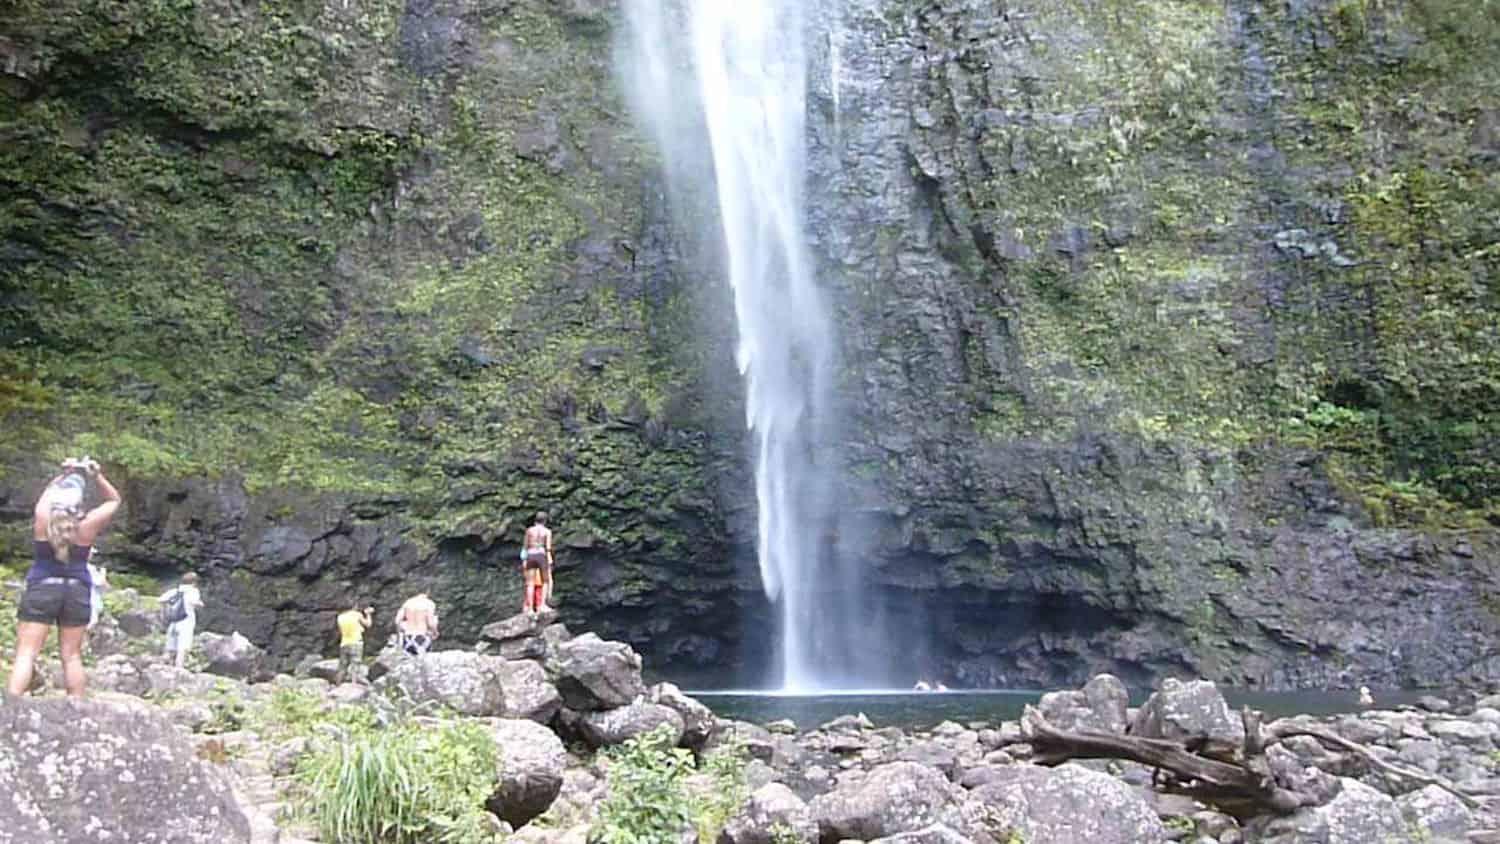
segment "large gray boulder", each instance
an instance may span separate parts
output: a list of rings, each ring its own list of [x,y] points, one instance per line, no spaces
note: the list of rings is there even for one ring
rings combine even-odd
[[[115,654],[99,660],[88,673],[88,689],[95,691],[108,691],[140,696],[145,694],[149,687],[142,660],[121,654]]]
[[[683,721],[676,711],[663,705],[644,702],[634,702],[628,705],[605,711],[581,713],[577,725],[579,733],[587,743],[596,748],[616,745],[665,725],[670,729],[669,746],[679,743],[683,734]]]
[[[97,658],[123,653],[130,637],[120,629],[115,619],[108,615],[101,615],[97,624],[87,631],[87,651]]]
[[[1244,743],[1243,722],[1232,714],[1226,701],[1213,682],[1205,680],[1184,682],[1169,678],[1164,680],[1160,689],[1151,695],[1136,715],[1131,731],[1135,735],[1150,738],[1161,738],[1190,744],[1209,740],[1238,747]]]
[[[545,642],[539,637],[527,637],[498,643],[481,642],[477,648],[481,652],[495,655],[508,660],[535,660],[540,662],[545,659],[547,654]]]
[[[305,665],[305,676],[323,680],[330,683],[336,683],[340,681],[339,668],[339,659],[320,659]]]
[[[1472,824],[1472,814],[1469,808],[1454,794],[1436,785],[1429,785],[1420,790],[1399,796],[1395,802],[1412,831],[1432,842],[1453,841],[1465,841]]]
[[[249,681],[257,679],[264,673],[265,653],[237,631],[225,636],[206,632],[198,638],[206,664],[204,669],[207,673]]]
[[[412,658],[405,655],[393,641],[387,643],[377,654],[366,670],[366,678],[373,682],[387,675],[403,662]]]
[[[0,841],[33,844],[112,840],[143,844],[214,844],[250,841],[250,828],[222,771],[198,759],[191,744],[166,718],[148,706],[65,699],[8,698],[0,707],[0,818]],[[163,808],[170,808],[170,822],[164,822]]]
[[[561,740],[548,728],[531,720],[519,719],[503,719],[492,722],[491,729],[497,752],[497,790],[488,802],[488,809],[516,829],[526,824],[549,808],[561,790],[566,762],[566,750]]]
[[[869,844],[974,844],[974,839],[962,834],[951,828],[940,824],[936,824],[918,831],[908,832],[873,840]]]
[[[501,659],[495,668],[501,683],[503,714],[509,718],[523,718],[544,724],[550,721],[560,708],[562,701],[557,688],[548,681],[546,672],[538,663],[527,660],[513,660]]]
[[[940,741],[932,740],[920,740],[912,743],[898,752],[895,757],[895,761],[904,761],[915,762],[937,770],[950,779],[955,779],[958,771],[958,756],[953,749]]]
[[[920,830],[938,824],[964,829],[968,828],[966,813],[961,803],[962,792],[941,773],[931,768],[911,762],[895,762],[876,767],[862,778],[844,782],[832,791],[815,797],[809,807],[823,841],[850,839],[866,840]]]
[[[704,752],[711,752],[726,746],[736,746],[742,749],[749,758],[767,763],[772,763],[776,752],[776,743],[772,734],[766,728],[750,722],[731,720],[717,721],[713,731],[703,748]]]
[[[726,823],[718,839],[718,844],[787,844],[794,842],[809,844],[818,840],[819,830],[807,805],[785,785],[773,782],[765,785],[753,792],[739,812]]]
[[[1021,764],[997,768],[999,778],[969,793],[972,800],[986,808],[992,827],[1017,833],[1027,844],[1151,844],[1168,841],[1167,832],[1153,809],[1129,786],[1115,778],[1071,763],[1052,768]]]
[[[682,745],[689,748],[698,749],[704,745],[714,729],[718,719],[707,706],[681,692],[675,684],[663,682],[650,687],[647,693],[647,700],[671,708],[681,716],[684,726]]]
[[[216,676],[177,667],[172,663],[137,662],[146,683],[145,695],[157,695],[170,694],[201,698],[217,694],[225,694],[246,697],[248,687],[240,679],[222,676]]]
[[[573,635],[563,623],[555,623],[544,628],[541,634],[541,638],[545,644],[547,653],[549,659],[554,658],[563,644],[572,639]]]
[[[606,710],[626,705],[645,692],[641,676],[641,657],[625,643],[601,640],[596,634],[588,633],[559,644],[550,665],[555,673],[555,684],[567,707],[581,712]]]
[[[480,648],[483,652],[493,654],[509,660],[524,659],[543,660],[547,654],[547,644],[541,635],[542,631],[556,619],[556,611],[550,611],[535,615],[521,613],[483,627],[480,634]]]
[[[1111,674],[1094,675],[1081,690],[1049,692],[1043,695],[1038,703],[1038,708],[1047,721],[1058,728],[1071,731],[1090,730],[1119,733],[1124,731],[1127,724],[1128,693],[1122,682]]]
[[[399,686],[414,701],[441,704],[460,714],[478,716],[500,716],[506,714],[502,675],[503,660],[466,651],[434,651],[421,656],[400,660],[380,682],[387,686]]]
[[[534,615],[519,613],[502,620],[485,625],[480,632],[480,639],[497,644],[520,639],[539,636],[543,629],[554,622],[557,616],[555,611],[550,610]]]
[[[1257,819],[1246,826],[1249,840],[1267,844],[1401,844],[1415,840],[1400,809],[1392,798],[1356,780],[1340,777],[1338,793],[1326,803],[1303,809],[1289,816]]]
[[[128,636],[134,638],[139,638],[162,632],[164,629],[158,613],[139,609],[132,609],[124,612],[118,616],[117,623],[120,630]]]

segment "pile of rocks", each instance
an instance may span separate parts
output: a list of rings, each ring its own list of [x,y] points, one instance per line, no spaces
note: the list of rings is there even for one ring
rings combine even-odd
[[[669,683],[645,684],[639,656],[627,644],[572,633],[547,615],[514,617],[489,625],[474,649],[439,650],[413,659],[388,646],[374,659],[368,684],[335,685],[337,662],[310,657],[291,675],[267,676],[258,651],[240,636],[204,636],[202,671],[185,671],[128,649],[100,659],[92,671],[93,702],[26,699],[8,704],[1,719],[12,740],[0,745],[0,782],[12,796],[0,804],[0,829],[23,830],[30,840],[52,840],[41,823],[117,829],[138,840],[295,842],[275,821],[286,778],[308,746],[306,740],[272,748],[232,722],[236,709],[284,687],[316,692],[331,706],[437,705],[486,723],[498,749],[495,788],[486,805],[515,842],[585,844],[607,790],[607,758],[593,752],[663,726],[680,745],[702,754],[731,743],[747,752],[748,800],[724,827],[719,844],[856,841],[917,844],[1144,844],[1179,840],[1200,844],[1365,844],[1369,842],[1499,842],[1500,776],[1500,696],[1484,699],[1460,716],[1444,701],[1426,700],[1425,708],[1296,719],[1364,745],[1377,758],[1443,778],[1477,800],[1474,809],[1443,788],[1385,776],[1357,754],[1332,751],[1311,739],[1287,738],[1266,752],[1279,771],[1291,771],[1318,802],[1289,815],[1240,820],[1204,804],[1153,789],[1153,771],[1132,762],[1096,759],[1049,767],[1033,763],[1019,723],[944,723],[923,731],[879,728],[861,715],[844,716],[804,732],[788,721],[761,725],[722,719]],[[1243,742],[1243,726],[1213,683],[1168,681],[1137,709],[1119,680],[1102,674],[1078,690],[1047,693],[1036,707],[1057,728],[1234,747]],[[56,800],[55,779],[62,775],[109,790],[108,804],[81,815]],[[154,808],[163,794],[194,809],[195,827],[158,836]],[[88,739],[109,752],[73,752],[56,726],[82,723]],[[122,617],[120,635],[136,636]]]
[[[1367,844],[1371,842],[1500,842],[1500,758],[1492,754],[1500,735],[1499,695],[1463,716],[1429,711],[1373,711],[1324,719],[1296,718],[1367,746],[1379,759],[1444,777],[1478,802],[1475,810],[1441,787],[1383,775],[1355,754],[1330,751],[1311,739],[1289,739],[1268,750],[1275,764],[1296,771],[1319,801],[1290,815],[1241,821],[1194,800],[1153,790],[1153,770],[1128,761],[1094,760],[1045,767],[1031,763],[1019,724],[942,724],[929,731],[878,730],[864,720],[847,716],[800,735],[764,733],[770,750],[765,769],[751,774],[765,783],[720,840],[737,844],[766,841],[764,830],[780,823],[806,841],[955,842],[1137,844],[1141,842],[1189,841],[1199,844]],[[1080,690],[1044,694],[1037,707],[1053,725],[1171,740],[1195,747],[1214,741],[1236,745],[1244,739],[1244,728],[1213,683],[1168,681],[1138,709],[1129,708],[1126,690],[1115,678],[1101,674]]]

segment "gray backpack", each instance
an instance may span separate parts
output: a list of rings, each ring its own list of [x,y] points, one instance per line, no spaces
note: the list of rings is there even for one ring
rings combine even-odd
[[[184,589],[179,585],[167,598],[160,610],[162,622],[167,625],[183,620],[188,617],[188,609]]]

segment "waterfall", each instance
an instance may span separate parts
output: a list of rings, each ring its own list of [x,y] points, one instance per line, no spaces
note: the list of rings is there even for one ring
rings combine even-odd
[[[806,178],[807,24],[798,0],[625,0],[626,28],[620,56],[632,105],[662,151],[673,193],[687,191],[710,179],[717,201],[717,231],[705,234],[721,239],[738,331],[736,361],[746,387],[746,419],[755,449],[755,481],[758,516],[757,554],[765,594],[779,610],[782,687],[791,691],[825,687],[837,673],[849,676],[848,656],[860,648],[848,636],[858,626],[843,608],[855,602],[848,589],[831,601],[817,601],[814,593],[844,590],[846,580],[829,561],[828,536],[836,533],[830,503],[834,490],[827,444],[833,423],[830,401],[834,327],[815,275],[806,243],[803,185]]]

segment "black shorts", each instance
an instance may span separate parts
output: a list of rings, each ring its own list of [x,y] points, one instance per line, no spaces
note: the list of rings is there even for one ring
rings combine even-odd
[[[91,617],[91,594],[89,586],[82,580],[68,579],[61,582],[50,580],[28,583],[18,606],[17,615],[20,621],[55,625],[62,628],[87,627]]]

